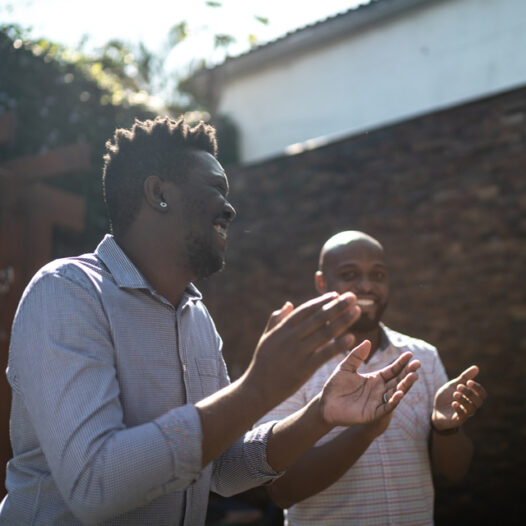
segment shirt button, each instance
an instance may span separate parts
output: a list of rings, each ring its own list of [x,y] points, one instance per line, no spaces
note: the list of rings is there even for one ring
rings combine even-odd
[[[186,372],[187,370],[187,368],[186,364],[183,364],[183,371]]]

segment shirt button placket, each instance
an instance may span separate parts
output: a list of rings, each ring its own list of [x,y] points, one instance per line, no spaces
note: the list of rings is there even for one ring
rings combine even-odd
[[[182,369],[182,373],[185,389],[186,399],[186,403],[189,403],[191,400],[190,385],[188,375],[188,369],[187,365],[188,359],[185,344],[184,338],[181,338],[181,334],[185,332],[181,329],[181,324],[184,323],[182,319],[182,312],[179,312],[179,316],[175,315],[175,322],[177,338],[177,350]]]

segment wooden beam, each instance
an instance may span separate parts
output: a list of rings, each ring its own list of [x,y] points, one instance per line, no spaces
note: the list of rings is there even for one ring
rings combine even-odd
[[[30,208],[35,214],[35,223],[54,224],[74,229],[79,231],[83,229],[86,209],[85,200],[82,196],[43,184],[37,184],[29,187],[25,192],[25,197]]]
[[[22,157],[0,163],[0,177],[9,177],[9,174],[17,179],[25,182],[29,182],[36,179],[66,175],[88,169],[90,165],[90,157],[91,153],[90,146],[86,143],[78,143],[70,145],[56,148],[51,151],[39,155]]]
[[[0,115],[0,145],[8,143],[14,140],[15,133],[15,116],[13,112],[8,112]]]

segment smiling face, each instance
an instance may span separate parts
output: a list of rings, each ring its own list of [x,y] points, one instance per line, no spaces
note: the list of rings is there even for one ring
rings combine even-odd
[[[362,313],[359,319],[353,326],[352,330],[356,332],[367,332],[377,328],[382,315],[387,305],[389,293],[389,284],[383,249],[376,241],[368,237],[354,237],[347,242],[336,244],[322,251],[321,270],[316,273],[316,287],[320,293],[335,291],[341,294],[348,291],[353,292],[357,297],[357,302],[361,309]]]
[[[211,154],[203,151],[198,151],[190,153],[194,158],[186,180],[180,187],[181,191],[181,213],[179,217],[181,224],[175,228],[183,227],[183,241],[188,263],[196,279],[208,276],[222,269],[225,262],[226,243],[228,226],[235,216],[235,210],[227,200],[228,188],[228,181],[221,165]]]

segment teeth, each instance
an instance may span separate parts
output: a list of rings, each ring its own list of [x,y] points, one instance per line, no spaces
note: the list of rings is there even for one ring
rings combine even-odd
[[[221,238],[225,239],[227,238],[227,230],[223,226],[219,224],[215,224],[214,227],[217,232]]]
[[[370,299],[358,299],[356,303],[360,306],[366,307],[367,306],[372,306],[374,303],[374,301]]]

